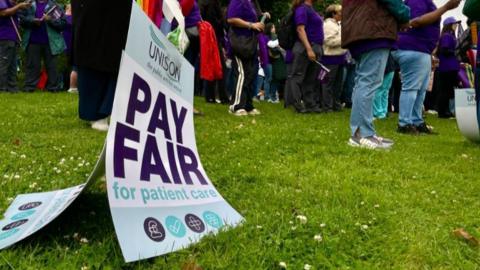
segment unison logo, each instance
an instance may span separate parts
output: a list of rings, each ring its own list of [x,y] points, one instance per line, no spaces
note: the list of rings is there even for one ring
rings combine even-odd
[[[149,54],[150,58],[156,63],[157,63],[159,67],[165,71],[172,80],[179,82],[181,77],[181,65],[177,63],[176,59],[172,58],[166,53],[167,49],[165,46],[156,35],[151,25],[150,28],[150,33],[152,40],[150,43]]]

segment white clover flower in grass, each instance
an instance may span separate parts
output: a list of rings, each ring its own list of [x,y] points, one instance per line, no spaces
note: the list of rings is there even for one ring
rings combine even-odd
[[[374,207],[375,208],[379,208],[381,206],[379,204],[375,204]]]
[[[17,174],[15,175],[14,176],[15,179],[20,179],[20,175]]]
[[[8,199],[7,197],[7,201],[10,203],[15,199],[11,197],[9,197]]]
[[[82,265],[81,270],[89,270],[89,267],[87,266],[83,266]]]
[[[302,224],[306,224],[307,222],[307,217],[303,215],[297,215],[296,219]]]
[[[25,153],[24,155],[23,153],[20,157],[20,158],[25,159],[26,157]]]
[[[10,177],[8,174],[5,174],[3,177],[6,179]]]
[[[11,151],[10,154],[13,155],[17,155],[17,153],[13,151]]]
[[[436,193],[436,191],[434,190],[430,192],[432,193],[430,194],[435,195]]]
[[[322,223],[320,224],[320,228],[325,228],[326,226],[326,224]]]
[[[296,226],[292,226],[291,229],[293,231],[294,231],[298,228]]]
[[[365,224],[366,225],[362,225],[361,228],[362,230],[366,230],[370,227],[369,226]]]
[[[285,269],[287,268],[287,264],[284,262],[280,262],[279,265],[280,268]]]
[[[89,240],[86,238],[81,238],[80,241],[80,243],[85,244],[89,243]]]
[[[314,240],[317,242],[322,242],[323,240],[323,238],[321,234],[318,234],[314,236]]]
[[[311,270],[312,268],[312,266],[308,264],[305,264],[304,266],[304,270]]]
[[[37,183],[35,182],[33,182],[33,183],[29,185],[29,188],[33,189],[33,188],[37,187]]]
[[[261,225],[257,225],[256,228],[259,229],[259,230],[263,228]]]

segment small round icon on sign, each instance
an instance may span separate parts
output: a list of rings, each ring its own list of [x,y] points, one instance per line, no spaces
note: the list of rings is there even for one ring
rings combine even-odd
[[[166,219],[166,227],[169,232],[173,235],[178,238],[181,238],[185,236],[186,234],[186,228],[182,221],[176,217],[174,216],[168,216]]]
[[[27,203],[19,207],[18,210],[23,211],[32,209],[36,208],[42,204],[42,202],[30,202],[28,203]]]
[[[185,222],[189,228],[193,231],[197,233],[201,233],[205,231],[205,225],[203,221],[197,216],[193,214],[187,214],[185,217]]]
[[[29,210],[27,211],[23,211],[18,213],[11,217],[11,220],[15,221],[17,220],[24,219],[34,214],[35,212],[35,210]]]
[[[15,221],[7,225],[2,228],[3,231],[6,231],[19,227],[28,222],[28,219],[20,219],[22,220]]]
[[[153,241],[157,242],[161,242],[165,239],[166,235],[165,230],[161,223],[157,220],[154,218],[150,217],[144,220],[144,228],[145,232],[149,238]]]
[[[207,224],[214,228],[218,229],[222,227],[223,226],[223,222],[221,218],[215,213],[210,211],[207,211],[203,213],[203,217]]]

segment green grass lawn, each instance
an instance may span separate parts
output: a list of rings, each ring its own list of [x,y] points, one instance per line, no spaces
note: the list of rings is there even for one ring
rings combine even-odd
[[[202,99],[196,99],[196,106],[206,114],[195,119],[197,142],[202,161],[209,177],[223,195],[247,220],[243,226],[208,237],[190,248],[176,253],[137,263],[125,264],[115,235],[109,210],[104,182],[98,182],[88,190],[57,220],[29,238],[0,253],[0,269],[92,269],[189,269],[186,264],[195,264],[204,269],[279,269],[279,262],[285,262],[289,269],[304,269],[305,264],[313,265],[312,269],[480,269],[480,250],[452,236],[452,230],[463,227],[473,235],[480,237],[480,173],[480,146],[467,142],[459,133],[454,120],[440,120],[430,116],[428,120],[441,135],[413,137],[395,133],[396,117],[375,123],[380,134],[395,140],[396,144],[391,152],[353,149],[346,144],[349,136],[348,112],[324,115],[297,115],[279,105],[257,104],[263,115],[256,117],[237,118],[228,114],[226,106],[205,104]],[[0,209],[2,214],[17,194],[60,189],[83,183],[93,166],[107,134],[90,130],[87,124],[77,119],[77,96],[68,94],[35,93],[31,94],[0,94]],[[308,219],[304,225],[297,218],[301,214]],[[80,238],[87,238],[89,243],[81,243]]]

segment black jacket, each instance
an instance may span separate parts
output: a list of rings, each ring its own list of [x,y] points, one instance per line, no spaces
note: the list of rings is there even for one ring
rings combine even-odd
[[[92,69],[99,71],[117,73],[119,69],[122,51],[125,47],[127,38],[132,4],[132,0],[72,0],[73,32],[73,44],[72,55],[74,65]]]

